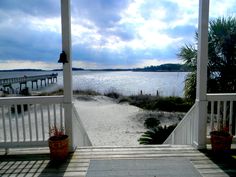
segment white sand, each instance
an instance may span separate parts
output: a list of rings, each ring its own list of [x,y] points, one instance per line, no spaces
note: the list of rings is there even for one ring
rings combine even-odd
[[[79,96],[79,98],[74,99],[75,106],[84,125],[89,137],[91,141],[94,146],[127,146],[138,145],[138,138],[140,138],[141,134],[146,131],[142,123],[135,119],[134,118],[136,115],[143,112],[143,110],[134,106],[126,104],[117,104],[114,100],[104,96],[97,96],[93,97],[83,96]]]

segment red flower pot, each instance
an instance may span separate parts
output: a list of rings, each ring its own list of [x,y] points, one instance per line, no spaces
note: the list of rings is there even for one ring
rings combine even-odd
[[[233,136],[229,135],[229,136],[216,135],[212,133],[211,136],[211,143],[213,152],[223,152],[229,150],[230,150]]]
[[[67,135],[63,135],[59,137],[55,136],[50,137],[48,141],[49,145],[50,153],[50,159],[53,161],[57,162],[61,162],[66,160],[68,155],[68,147],[69,139]]]

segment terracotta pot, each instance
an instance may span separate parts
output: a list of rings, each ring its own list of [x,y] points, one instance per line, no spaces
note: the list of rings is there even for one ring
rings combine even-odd
[[[231,145],[233,136],[229,135],[230,136],[223,136],[211,134],[211,143],[213,152],[222,152],[227,151],[231,149]]]
[[[53,161],[57,162],[61,162],[66,160],[68,155],[68,147],[69,139],[67,135],[63,135],[59,138],[54,136],[50,137],[48,141],[49,145],[50,153],[50,159]]]

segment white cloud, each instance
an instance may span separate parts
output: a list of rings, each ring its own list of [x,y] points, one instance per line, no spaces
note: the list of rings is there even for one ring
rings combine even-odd
[[[218,17],[227,16],[231,16],[236,15],[236,10],[235,12],[236,6],[236,1],[234,0],[223,0],[225,1],[219,0],[213,0],[215,1],[210,1],[210,17],[216,18]]]
[[[120,67],[124,68],[137,66],[158,65],[164,63],[175,62],[175,59],[163,59],[166,58],[175,58],[177,49],[186,43],[191,43],[194,38],[194,30],[193,26],[197,27],[198,21],[198,6],[199,0],[139,0],[123,1],[111,0],[106,2],[103,0],[94,2],[92,7],[89,1],[82,1],[72,0],[72,3],[79,6],[72,6],[72,35],[73,55],[82,59],[73,61],[73,67],[92,68]],[[1,31],[0,36],[1,49],[0,53],[1,59],[10,59],[5,61],[1,60],[0,69],[5,69],[11,67],[11,69],[24,68],[38,68],[43,69],[58,68],[57,64],[45,61],[55,57],[60,51],[60,45],[61,21],[59,7],[53,8],[54,1],[45,0],[43,4],[33,1],[26,7],[17,1],[6,8],[0,8],[0,27]],[[210,2],[210,17],[229,16],[235,15],[236,4],[235,0],[215,0]],[[46,62],[39,61],[35,62],[28,60],[22,60],[22,58],[36,60],[37,58]],[[48,11],[44,9],[45,4],[50,5]],[[132,65],[125,63],[125,61],[132,61]],[[101,64],[92,61],[98,61],[103,63]],[[49,10],[53,12],[50,16]],[[159,60],[155,58],[164,58]],[[126,7],[128,2],[131,3]]]
[[[31,28],[35,29],[39,31],[48,31],[57,33],[61,33],[61,19],[60,17],[40,18],[33,16],[29,16],[25,19],[28,19],[28,22],[31,27]]]
[[[57,64],[48,62],[38,61],[22,60],[6,60],[4,61],[0,61],[1,65],[0,66],[0,70],[18,69],[39,69],[48,70],[52,69],[61,68],[61,64]]]

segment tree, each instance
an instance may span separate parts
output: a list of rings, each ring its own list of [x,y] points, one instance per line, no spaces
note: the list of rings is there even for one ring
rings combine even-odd
[[[210,21],[208,32],[208,60],[209,58],[208,67],[208,93],[236,92],[236,18],[229,17],[227,18],[218,18]],[[184,46],[180,48],[180,52],[177,54],[180,59],[184,61],[184,63],[192,69],[191,73],[187,75],[185,82],[185,86],[184,91],[187,98],[194,100],[196,96],[196,80],[197,58],[197,52],[196,45],[189,44]],[[195,36],[197,42],[198,37],[197,32]]]

